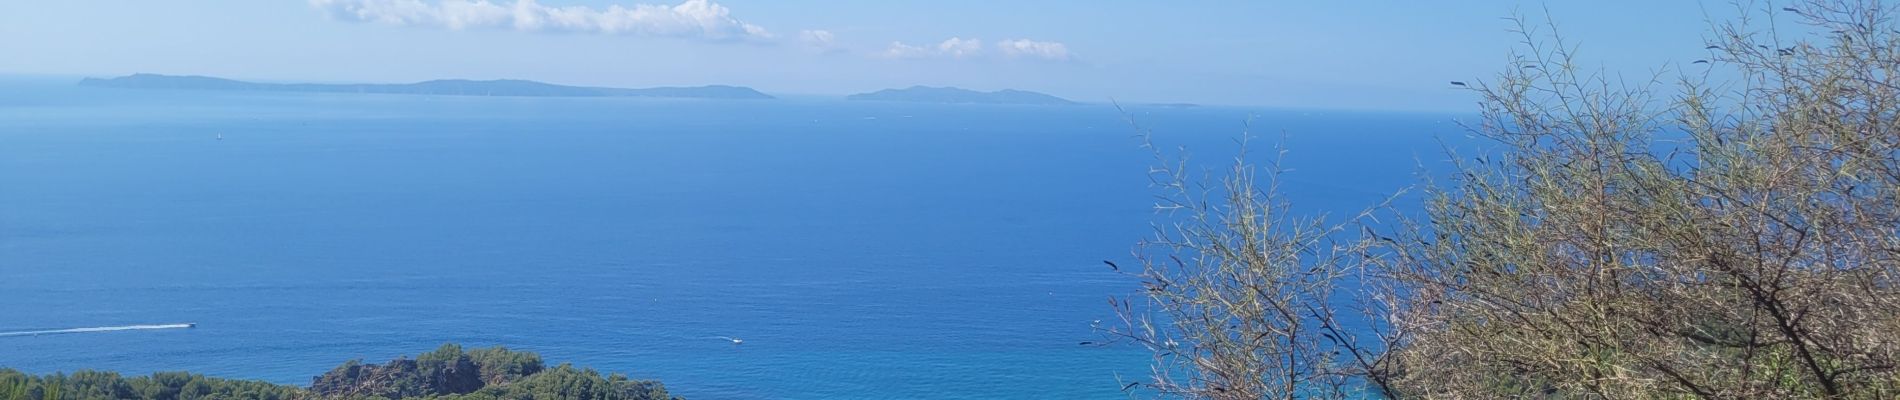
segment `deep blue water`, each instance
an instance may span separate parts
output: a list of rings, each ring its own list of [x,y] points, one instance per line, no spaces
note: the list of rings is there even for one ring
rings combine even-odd
[[[673,392],[697,399],[1118,398],[1116,375],[1145,375],[1147,356],[1135,348],[1077,346],[1095,338],[1088,322],[1110,317],[1106,296],[1132,293],[1133,282],[1105,270],[1102,259],[1125,259],[1154,216],[1145,173],[1150,161],[1117,111],[1109,106],[971,106],[849,102],[819,99],[757,101],[507,98],[142,91],[76,88],[65,81],[0,81],[0,332],[195,321],[197,328],[0,338],[0,365],[38,372],[102,369],[137,374],[173,369],[299,385],[349,358],[378,362],[451,342],[537,351],[549,359],[664,381]],[[1288,137],[1288,193],[1302,210],[1356,211],[1409,183],[1420,164],[1442,159],[1435,136],[1457,135],[1447,116],[1222,108],[1135,108],[1130,111],[1168,146],[1185,145],[1205,161],[1227,157],[1250,114],[1257,135]],[[737,347],[713,336],[744,338]]]

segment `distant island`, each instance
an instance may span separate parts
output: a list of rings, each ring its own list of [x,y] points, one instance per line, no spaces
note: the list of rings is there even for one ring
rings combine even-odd
[[[874,92],[850,95],[846,99],[853,100],[947,103],[1014,104],[1060,105],[1077,104],[1073,101],[1042,93],[1009,89],[990,92],[983,92],[951,87],[936,87],[914,86],[909,88],[899,89],[887,89]]]
[[[644,97],[722,99],[770,99],[774,97],[746,87],[718,85],[687,87],[661,87],[637,89],[569,86],[524,80],[435,80],[406,84],[282,84],[250,82],[203,76],[182,76],[151,74],[135,74],[111,79],[87,78],[78,83],[82,86],[135,89],[150,89],[354,93],[478,96],[577,97]]]

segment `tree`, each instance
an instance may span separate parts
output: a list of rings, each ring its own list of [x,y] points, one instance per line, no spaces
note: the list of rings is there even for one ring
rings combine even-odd
[[[1261,191],[1244,161],[1213,189],[1193,187],[1178,168],[1163,168],[1164,207],[1185,212],[1186,218],[1164,217],[1158,237],[1142,246],[1144,302],[1117,301],[1130,327],[1111,331],[1157,350],[1156,379],[1148,384],[1162,393],[1197,398],[1344,397],[1343,381],[1392,397],[1413,398],[1894,398],[1900,394],[1900,213],[1900,25],[1887,5],[1871,0],[1810,0],[1793,6],[1760,10],[1745,6],[1739,19],[1716,24],[1708,61],[1685,65],[1674,95],[1660,95],[1664,74],[1631,84],[1619,76],[1581,70],[1574,48],[1518,17],[1523,49],[1497,79],[1464,85],[1481,98],[1482,118],[1467,128],[1497,149],[1457,160],[1448,179],[1424,183],[1425,215],[1394,214],[1394,226],[1367,226],[1356,239],[1345,229],[1286,215],[1269,182]],[[1339,333],[1333,299],[1342,289],[1371,321],[1372,330]],[[1793,34],[1777,31],[1776,19],[1793,19],[1802,27]]]
[[[417,356],[415,360],[399,358],[380,365],[350,361],[315,379],[309,389],[258,381],[227,380],[183,372],[161,372],[127,379],[116,373],[81,370],[70,375],[37,376],[0,368],[0,400],[83,400],[106,399],[178,400],[295,400],[312,399],[365,400],[412,399],[607,400],[675,400],[659,382],[631,379],[621,374],[604,375],[594,370],[563,365],[546,369],[539,355],[496,347],[466,351],[454,344],[445,344],[436,350]]]
[[[1900,37],[1889,9],[1877,1],[1818,0],[1720,25],[1710,47],[1716,67],[1733,68],[1737,78],[1719,87],[1695,77],[1681,79],[1681,94],[1663,100],[1652,95],[1655,84],[1627,85],[1603,74],[1579,72],[1572,49],[1521,28],[1528,51],[1494,83],[1472,86],[1483,99],[1483,119],[1472,131],[1503,146],[1498,156],[1462,163],[1453,183],[1430,191],[1429,220],[1401,235],[1386,269],[1416,295],[1392,324],[1415,335],[1393,353],[1404,367],[1407,392],[1428,397],[1480,397],[1552,394],[1630,397],[1773,398],[1890,398],[1900,393],[1894,369],[1900,354],[1900,287],[1895,287],[1900,221],[1900,101],[1891,72],[1899,68]],[[1752,20],[1788,15],[1825,36],[1788,39]]]
[[[1156,208],[1160,216],[1153,237],[1140,243],[1134,255],[1140,270],[1121,271],[1140,279],[1145,293],[1138,302],[1123,298],[1110,300],[1123,321],[1103,329],[1113,337],[1150,349],[1156,362],[1149,380],[1125,383],[1124,390],[1144,388],[1172,396],[1221,399],[1363,398],[1367,392],[1384,393],[1387,364],[1378,354],[1385,340],[1347,328],[1341,314],[1364,316],[1365,307],[1342,307],[1340,286],[1361,280],[1361,262],[1372,248],[1367,240],[1339,240],[1350,225],[1328,225],[1322,217],[1295,217],[1278,194],[1279,154],[1262,170],[1248,158],[1244,140],[1241,153],[1217,183],[1210,186],[1192,175],[1186,158],[1171,159],[1146,139],[1151,135],[1137,125],[1143,135],[1145,148],[1154,151],[1157,163],[1150,178],[1159,191]],[[1265,178],[1264,186],[1255,184],[1257,175]]]

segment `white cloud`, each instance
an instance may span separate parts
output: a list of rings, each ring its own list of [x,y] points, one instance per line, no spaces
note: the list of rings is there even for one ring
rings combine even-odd
[[[1057,61],[1070,61],[1072,57],[1064,43],[1023,39],[1004,40],[994,43],[993,47],[986,47],[980,39],[966,39],[958,37],[953,37],[935,45],[914,45],[901,42],[892,42],[889,48],[878,55],[887,58],[911,59],[930,58],[944,58],[965,59],[980,58],[993,52],[1008,58],[1021,58]]]
[[[1068,61],[1071,57],[1069,51],[1064,43],[1045,41],[1036,41],[1025,39],[1002,40],[996,44],[1000,52],[1009,57],[1027,57],[1058,61]]]
[[[799,33],[800,41],[806,46],[810,48],[825,52],[840,51],[844,50],[837,45],[834,34],[825,30],[804,30]]]
[[[775,35],[761,27],[732,17],[728,8],[707,0],[687,0],[676,5],[637,4],[630,6],[613,5],[603,9],[581,6],[544,6],[533,0],[516,0],[507,6],[486,0],[309,0],[310,4],[336,19],[407,26],[444,28],[453,30],[474,29],[511,29],[528,32],[565,32],[693,38],[723,41],[764,41],[773,39]]]
[[[881,55],[887,58],[902,58],[907,59],[940,57],[961,58],[975,57],[981,54],[983,50],[982,41],[978,39],[965,39],[958,37],[954,37],[929,47],[908,44],[901,42],[893,42]]]
[[[982,50],[982,42],[977,39],[963,39],[956,37],[952,37],[937,45],[937,51],[941,54],[956,58],[964,58],[978,55]]]
[[[932,51],[924,47],[911,45],[901,42],[892,42],[889,48],[884,51],[880,55],[887,58],[922,58],[931,55]]]

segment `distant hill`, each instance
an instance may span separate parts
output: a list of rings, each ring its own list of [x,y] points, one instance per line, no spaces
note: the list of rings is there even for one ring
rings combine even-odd
[[[1046,94],[1019,90],[1002,90],[990,92],[983,92],[950,87],[936,87],[914,86],[909,88],[899,89],[887,89],[874,92],[847,96],[848,100],[898,101],[909,102],[956,103],[1008,104],[1077,104],[1076,102]]]
[[[82,86],[139,89],[164,89],[297,92],[356,93],[481,96],[576,97],[645,97],[731,99],[770,99],[774,97],[746,87],[716,85],[689,87],[663,87],[636,89],[569,86],[522,80],[436,80],[407,84],[281,84],[249,82],[202,76],[181,76],[150,74],[136,74],[109,79],[87,78],[78,83]]]

